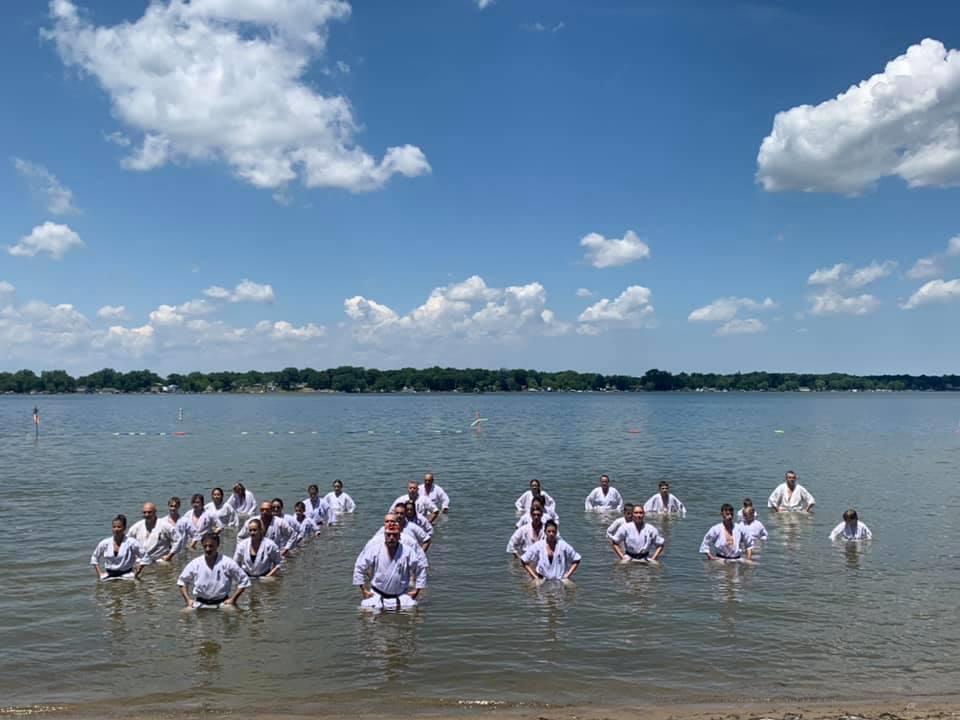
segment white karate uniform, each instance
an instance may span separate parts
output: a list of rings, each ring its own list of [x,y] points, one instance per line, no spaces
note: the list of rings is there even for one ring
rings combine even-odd
[[[323,498],[333,509],[336,514],[352,513],[356,510],[356,505],[352,498],[346,492],[342,492],[339,496],[332,490]]]
[[[336,512],[330,503],[324,498],[318,497],[315,504],[310,496],[303,501],[306,507],[306,513],[314,522],[317,526],[333,524],[336,520]]]
[[[728,543],[723,522],[714,525],[706,532],[698,552],[705,553],[710,553],[717,557],[728,559],[736,559],[741,557],[745,550],[752,548],[754,543],[752,536],[744,532],[741,524],[733,524],[730,536],[730,542]]]
[[[585,498],[585,510],[590,511],[609,511],[613,510],[622,512],[623,506],[623,499],[617,488],[609,487],[606,495],[603,494],[602,488],[598,486]]]
[[[397,599],[408,591],[412,579],[416,589],[423,589],[427,583],[427,568],[421,560],[422,552],[418,553],[402,542],[397,545],[394,557],[390,556],[385,542],[369,543],[356,559],[353,575],[353,585],[362,586],[369,575],[374,595],[382,602],[361,606],[367,607],[371,606],[398,607]]]
[[[831,541],[840,540],[852,541],[857,540],[868,540],[872,538],[872,533],[866,524],[858,520],[856,529],[852,531],[848,528],[846,522],[839,523],[831,532],[829,536]]]
[[[249,577],[261,577],[267,574],[276,566],[282,565],[283,559],[278,546],[271,540],[267,538],[262,538],[254,559],[250,552],[252,539],[248,538],[238,541],[232,560],[237,563]]]
[[[768,540],[768,534],[764,525],[759,520],[755,519],[751,523],[747,523],[741,520],[737,525],[745,535],[749,535],[751,539],[754,543],[759,540]]]
[[[406,518],[406,526],[415,525],[421,529],[426,534],[428,538],[432,538],[434,528],[431,522],[424,515],[417,513],[414,519]]]
[[[177,530],[168,523],[157,520],[152,530],[147,529],[146,520],[139,520],[131,526],[127,532],[127,536],[135,540],[143,547],[150,562],[155,562],[173,553],[174,549],[179,545],[179,535]]]
[[[204,510],[216,517],[222,527],[237,527],[239,523],[239,516],[235,509],[227,501],[223,501],[218,508],[212,501],[205,505]]]
[[[422,548],[421,543],[426,542],[426,538],[422,533],[422,529],[412,524],[408,523],[401,532],[400,538],[400,542],[408,546],[412,552],[418,555],[424,567],[429,567],[429,561],[426,554]],[[384,536],[385,532],[382,526],[366,544],[365,548],[369,548],[372,544],[378,547],[384,543]]]
[[[415,503],[416,510],[419,515],[423,515],[426,519],[427,515],[437,512],[438,508],[430,498],[418,493],[418,497]],[[409,494],[405,494],[398,497],[391,505],[388,509],[388,512],[393,510],[398,503],[405,503],[410,500]]]
[[[208,566],[205,556],[200,556],[190,561],[184,568],[177,580],[177,585],[183,587],[190,585],[192,594],[195,599],[203,598],[209,600],[225,599],[232,594],[234,584],[236,589],[250,587],[250,579],[241,567],[231,558],[219,554],[212,568]]]
[[[559,518],[557,514],[551,510],[547,509],[544,509],[541,519],[544,524],[551,519],[559,525]],[[514,527],[519,528],[529,524],[532,520],[529,509],[528,509],[525,514],[520,517]]]
[[[575,563],[581,561],[581,556],[567,542],[560,538],[556,540],[552,562],[549,558],[547,540],[545,538],[528,547],[521,558],[523,563],[527,565],[533,565],[535,573],[543,579],[561,579]]]
[[[236,493],[232,493],[230,497],[224,502],[229,504],[240,515],[255,515],[258,511],[258,505],[254,495],[248,488],[245,492],[243,500],[239,499]]]
[[[305,513],[302,521],[298,520],[295,514],[285,516],[285,520],[294,528],[297,533],[297,538],[294,544],[298,544],[305,540],[312,538],[317,535],[319,529],[316,523],[309,515]]]
[[[777,486],[768,499],[768,507],[775,508],[781,511],[796,511],[803,510],[811,505],[815,504],[815,499],[803,486],[797,483],[791,493],[785,481]]]
[[[137,563],[144,565],[150,564],[150,560],[141,544],[135,539],[125,536],[115,554],[113,535],[99,542],[90,558],[90,564],[99,569],[102,563],[104,572],[100,576],[104,577],[109,573],[121,573],[125,574],[133,572]]]
[[[203,511],[198,518],[192,510],[185,515],[181,516],[177,524],[177,531],[184,535],[187,544],[200,540],[204,534],[211,532],[216,532],[222,530],[222,525],[214,514]]]
[[[686,514],[686,509],[683,503],[673,494],[669,494],[667,503],[665,507],[660,493],[656,493],[644,503],[644,513],[659,514],[677,513],[683,516]]]
[[[273,516],[271,522],[264,529],[264,537],[271,539],[275,543],[283,550],[288,550],[293,547],[298,537],[298,532],[284,518],[280,518]],[[249,526],[248,522],[244,522],[239,529],[237,533],[237,539],[240,540],[249,537]],[[259,514],[256,519],[260,519]]]
[[[528,524],[516,529],[507,543],[506,550],[507,554],[514,554],[519,557],[522,557],[527,549],[537,542],[545,538],[545,533],[543,525],[534,538],[532,526]]]
[[[519,497],[514,504],[519,513],[529,512],[530,507],[532,503],[533,497],[532,491],[528,490]],[[541,492],[541,496],[544,500],[544,506],[546,510],[556,511],[555,501],[550,495],[545,492]]]
[[[608,539],[612,540],[617,532],[624,524],[628,522],[633,522],[627,520],[623,517],[619,517],[611,523],[608,527],[606,531],[606,535]]]
[[[622,545],[625,553],[630,557],[636,559],[642,559],[652,555],[656,548],[664,545],[665,541],[658,529],[646,522],[639,530],[633,521],[624,523],[612,538],[612,542],[618,545]]]
[[[449,497],[442,487],[434,482],[429,492],[426,489],[425,484],[421,483],[419,487],[419,495],[423,497],[427,497],[434,505],[442,511],[448,510],[450,501]]]

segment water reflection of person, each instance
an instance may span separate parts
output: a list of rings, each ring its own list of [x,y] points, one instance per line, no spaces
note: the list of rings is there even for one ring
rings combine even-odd
[[[417,664],[419,629],[423,619],[419,613],[359,613],[356,646],[364,661],[364,668],[378,668],[383,678],[369,678],[378,685],[388,681],[406,677],[409,669]]]

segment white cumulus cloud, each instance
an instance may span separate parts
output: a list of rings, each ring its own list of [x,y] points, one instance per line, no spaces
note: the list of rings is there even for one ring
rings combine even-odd
[[[801,190],[857,194],[887,176],[901,177],[911,187],[956,185],[960,180],[960,52],[946,49],[941,42],[928,38],[907,49],[906,53],[888,62],[883,72],[874,75],[819,105],[803,104],[775,115],[772,132],[764,139],[759,149],[757,179],[767,191]]]
[[[97,312],[97,316],[103,319],[126,319],[126,309],[124,305],[113,306],[109,305],[103,305]]]
[[[261,284],[245,279],[236,285],[232,291],[219,286],[211,286],[203,291],[204,295],[213,299],[224,300],[234,303],[240,302],[273,303],[277,299],[271,284]]]
[[[933,303],[941,303],[960,298],[960,278],[947,281],[940,279],[929,281],[916,291],[901,307],[905,309],[913,309],[922,305]]]
[[[72,249],[83,247],[84,244],[79,235],[68,226],[47,221],[41,225],[34,227],[30,234],[21,238],[18,243],[8,248],[8,253],[15,256],[33,257],[39,254],[45,254],[54,259],[59,260]]]
[[[272,339],[282,341],[305,341],[320,338],[325,334],[325,328],[316,326],[312,323],[308,323],[300,327],[296,327],[286,321],[271,322],[267,321],[262,321],[255,326],[257,332],[267,334]]]
[[[71,190],[63,185],[54,174],[49,171],[45,166],[37,164],[15,157],[13,163],[16,170],[26,181],[32,192],[43,197],[47,211],[55,215],[60,215],[77,212],[77,208],[73,205],[73,194]]]
[[[0,281],[0,301],[2,301],[6,298],[14,294],[16,289],[14,285],[7,281]]]
[[[123,163],[132,170],[147,171],[174,161],[212,161],[225,163],[237,177],[257,187],[276,190],[298,179],[308,187],[336,187],[358,192],[380,189],[394,174],[413,177],[431,172],[422,149],[408,144],[388,148],[379,162],[354,142],[360,128],[347,97],[321,94],[304,78],[312,61],[324,55],[329,24],[349,17],[351,5],[341,0],[178,0],[151,2],[137,21],[95,26],[71,0],[53,0],[50,5],[53,25],[45,34],[53,41],[64,64],[84,70],[109,95],[114,114],[131,132],[140,134]],[[122,132],[108,137],[128,140]]]
[[[604,298],[585,309],[577,318],[580,325],[576,328],[579,334],[594,335],[604,330],[619,327],[639,328],[653,325],[654,308],[651,302],[653,292],[648,288],[636,285],[627,287],[615,300]]]
[[[594,292],[586,288],[578,288],[575,295],[579,298],[590,298],[594,296]]]
[[[743,334],[754,334],[762,332],[766,330],[766,325],[756,318],[738,319],[734,318],[725,323],[716,330],[715,335],[720,336]]]
[[[946,260],[951,257],[960,256],[960,235],[956,235],[948,240],[947,246],[943,253],[934,254],[917,260],[911,269],[907,272],[907,276],[912,279],[925,279],[934,277],[943,274]]]
[[[856,296],[844,296],[833,289],[828,289],[823,292],[810,297],[811,306],[809,310],[811,314],[820,316],[827,315],[846,314],[858,316],[866,315],[874,311],[879,305],[879,300],[870,294],[863,294]]]
[[[772,309],[777,305],[769,296],[760,302],[749,298],[732,297],[720,298],[705,306],[693,310],[688,317],[688,322],[724,322],[732,320],[740,310],[753,311]]]
[[[620,266],[648,258],[650,254],[649,246],[644,242],[632,231],[627,230],[623,238],[616,238],[608,239],[597,233],[590,233],[581,239],[580,245],[586,249],[585,257],[593,267],[600,269]]]
[[[852,289],[858,289],[890,275],[897,266],[897,262],[888,260],[881,263],[874,261],[865,266],[854,269],[846,263],[839,263],[827,268],[820,268],[813,272],[807,279],[807,283],[811,285],[826,285],[838,287],[842,286]]]

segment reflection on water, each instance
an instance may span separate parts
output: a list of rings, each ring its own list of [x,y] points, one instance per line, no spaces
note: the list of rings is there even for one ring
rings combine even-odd
[[[419,608],[411,611],[370,613],[362,611],[358,612],[355,627],[356,646],[364,659],[369,673],[380,678],[382,683],[402,680],[406,671],[417,662],[419,630],[424,621]]]

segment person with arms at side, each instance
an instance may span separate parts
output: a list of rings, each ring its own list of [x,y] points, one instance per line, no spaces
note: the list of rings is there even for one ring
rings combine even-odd
[[[829,536],[831,541],[843,540],[850,541],[868,540],[872,538],[872,533],[867,525],[859,521],[858,514],[855,509],[850,508],[843,513],[843,522],[837,525],[831,532]]]
[[[592,490],[585,500],[585,511],[598,511],[602,512],[611,511],[621,512],[623,508],[623,499],[619,491],[615,488],[610,488],[610,481],[608,475],[605,474],[600,476],[600,482],[599,486]]]
[[[515,527],[518,528],[530,523],[532,519],[532,513],[535,508],[541,510],[542,521],[552,520],[559,525],[559,518],[556,513],[546,508],[543,503],[543,498],[539,497],[533,500],[530,507],[516,522]]]
[[[774,512],[795,512],[804,511],[811,514],[815,503],[814,497],[801,485],[797,481],[797,474],[791,470],[785,473],[785,482],[777,486],[771,494],[768,500],[768,508]]]
[[[233,561],[238,564],[249,577],[271,577],[277,574],[281,567],[283,560],[279,547],[270,539],[263,537],[263,529],[261,521],[255,517],[246,521],[248,537],[237,542],[233,557]]]
[[[230,558],[219,553],[220,537],[212,532],[202,536],[200,543],[204,554],[193,559],[185,566],[177,581],[177,585],[187,608],[231,606],[235,606],[238,599],[250,585],[250,579],[240,566]]]
[[[537,479],[532,479],[529,484],[529,489],[525,492],[516,500],[515,505],[516,509],[519,514],[528,513],[534,499],[541,499],[545,510],[556,514],[556,507],[554,499],[548,494],[542,491],[541,482]]]
[[[633,508],[631,522],[623,524],[610,541],[613,551],[621,561],[641,560],[656,564],[664,551],[665,541],[658,529],[645,522],[645,509],[636,504]]]
[[[581,557],[572,546],[558,536],[558,525],[552,520],[547,520],[544,526],[544,538],[529,546],[521,557],[521,563],[528,575],[536,582],[547,580],[559,580],[565,582],[569,581],[579,568]]]
[[[448,514],[450,501],[449,497],[442,487],[436,484],[432,473],[425,473],[423,481],[420,487],[420,494],[430,500],[439,509],[441,513]]]
[[[222,527],[229,527],[234,528],[239,525],[239,517],[236,511],[231,504],[225,501],[223,488],[216,487],[211,490],[211,502],[207,503],[205,510],[216,518],[220,523]]]
[[[512,554],[519,560],[528,547],[545,538],[544,525],[542,520],[543,510],[535,505],[530,511],[531,521],[517,528],[507,543],[506,552]]]
[[[350,495],[343,491],[343,482],[337,478],[332,484],[333,490],[323,498],[333,510],[337,514],[346,514],[353,513],[356,508],[356,504]]]
[[[243,483],[238,482],[233,487],[233,491],[231,496],[227,501],[236,512],[241,522],[257,512],[257,502],[253,492],[246,489]]]
[[[308,497],[303,501],[307,514],[317,527],[334,523],[336,519],[336,512],[329,502],[323,497],[319,497],[319,487],[315,484],[311,484],[307,489],[308,493]]]
[[[119,513],[113,520],[111,524],[112,535],[99,542],[91,556],[90,563],[94,570],[98,580],[126,577],[138,578],[144,565],[150,562],[143,547],[134,539],[126,536],[127,526],[127,518]]]
[[[664,480],[658,484],[658,493],[649,498],[643,506],[645,513],[656,515],[661,515],[678,514],[682,516],[686,515],[686,509],[683,503],[674,495],[670,493],[670,483]]]
[[[400,541],[401,530],[398,523],[390,523],[385,526],[382,542],[369,542],[356,559],[353,574],[353,584],[359,588],[362,598],[361,607],[367,609],[406,610],[417,606],[417,596],[427,584],[427,567],[422,560],[423,553]],[[369,589],[365,585],[369,579]],[[412,580],[414,587],[409,588]]]
[[[431,522],[425,516],[418,512],[415,503],[408,499],[405,501],[398,501],[394,506],[394,510],[398,509],[399,505],[403,504],[404,508],[403,514],[407,523],[416,525],[425,532],[428,537],[432,540],[434,528]]]
[[[625,503],[623,507],[623,515],[612,522],[608,527],[606,531],[606,537],[610,540],[612,540],[617,531],[626,523],[632,522],[634,503]]]
[[[367,545],[371,543],[382,543],[385,530],[390,524],[398,524],[401,530],[400,541],[405,544],[423,553],[422,562],[425,566],[429,566],[426,553],[430,546],[430,540],[419,526],[406,520],[402,504],[398,504],[395,512],[387,513],[384,517],[384,525],[368,540]]]
[[[320,530],[312,518],[307,514],[305,505],[303,501],[297,501],[294,506],[295,511],[294,514],[286,515],[285,520],[296,530],[298,538],[294,544],[297,545],[320,534]]]
[[[756,517],[756,509],[752,506],[746,507],[741,511],[742,517],[737,524],[745,534],[749,536],[754,543],[760,540],[768,540],[768,534],[765,526]]]
[[[432,526],[440,514],[440,510],[429,498],[424,495],[420,494],[419,485],[416,481],[412,480],[407,483],[407,494],[399,496],[391,505],[389,509],[393,509],[397,503],[411,501],[415,504],[417,513],[427,519],[430,526],[430,532],[432,532]]]
[[[154,503],[147,502],[143,506],[142,512],[143,518],[132,525],[126,535],[138,542],[143,548],[150,563],[161,562],[170,562],[175,556],[175,551],[180,545],[179,531],[168,523],[158,520],[156,507]]]
[[[753,546],[753,538],[745,532],[740,524],[734,524],[734,509],[732,505],[724,503],[721,508],[721,522],[711,527],[704,536],[699,551],[706,555],[707,559],[723,561],[744,559],[748,562],[752,562]]]
[[[185,541],[190,550],[194,550],[198,547],[200,538],[207,533],[219,534],[222,529],[222,525],[212,513],[205,512],[204,495],[197,493],[191,496],[191,511],[180,518],[177,524],[177,530],[185,537]]]
[[[297,533],[282,516],[282,503],[278,506],[280,510],[278,518],[273,511],[273,504],[269,501],[265,501],[260,504],[259,517],[263,531],[263,536],[272,540],[281,550],[282,557],[288,557]],[[238,541],[249,536],[249,527],[245,522],[238,531],[237,536]]]

